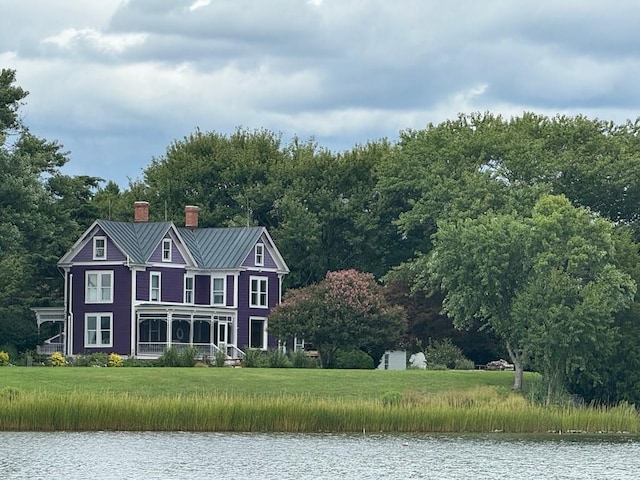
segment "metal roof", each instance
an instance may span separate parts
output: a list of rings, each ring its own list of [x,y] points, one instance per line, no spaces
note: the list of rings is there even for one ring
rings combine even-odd
[[[195,261],[198,267],[206,269],[226,269],[239,267],[266,230],[264,227],[199,228],[195,229],[183,227],[176,229]],[[97,224],[126,255],[135,263],[146,263],[167,233],[174,225],[170,222],[142,222],[136,223],[102,220],[98,220]]]
[[[232,227],[228,228],[204,228],[200,229],[178,228],[178,232],[191,252],[199,267],[209,269],[217,269],[236,268],[240,266],[255,244],[265,231],[265,227]]]

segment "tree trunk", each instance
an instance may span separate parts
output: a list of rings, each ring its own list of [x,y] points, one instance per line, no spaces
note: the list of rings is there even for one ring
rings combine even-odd
[[[513,391],[521,391],[523,383],[523,354],[518,355],[510,346],[509,342],[506,342],[506,346],[510,359],[514,366],[514,380]]]

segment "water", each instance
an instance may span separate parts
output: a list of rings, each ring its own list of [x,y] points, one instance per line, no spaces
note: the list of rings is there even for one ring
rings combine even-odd
[[[145,433],[111,432],[54,433],[0,432],[0,475],[1,479],[181,479],[297,479],[493,479],[631,479],[640,477],[640,439],[632,437],[545,436],[469,435],[460,436],[442,435],[248,434],[210,433]]]

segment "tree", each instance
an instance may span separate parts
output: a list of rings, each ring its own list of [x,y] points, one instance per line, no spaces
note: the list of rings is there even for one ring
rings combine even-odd
[[[383,287],[376,282],[372,274],[358,272],[354,270],[328,272],[324,280],[306,287],[289,290],[281,303],[272,310],[269,320],[269,331],[284,341],[297,338],[310,342],[317,348],[324,368],[333,368],[335,364],[335,356],[338,349],[361,349],[377,361],[386,349],[396,347],[402,339],[406,324],[405,314],[402,308],[387,303],[382,291]]]
[[[489,212],[476,218],[442,223],[435,237],[434,250],[429,256],[424,256],[413,266],[417,273],[417,284],[423,288],[438,285],[445,294],[443,308],[460,328],[469,326],[477,319],[483,322],[503,340],[516,369],[514,389],[521,389],[523,367],[528,361],[542,373],[547,382],[549,400],[557,385],[566,384],[568,375],[577,370],[586,369],[599,353],[611,347],[613,339],[610,334],[615,313],[629,306],[635,293],[635,281],[616,266],[612,224],[585,209],[573,207],[565,197],[546,195],[537,202],[531,215],[524,217],[513,214],[496,214]]]

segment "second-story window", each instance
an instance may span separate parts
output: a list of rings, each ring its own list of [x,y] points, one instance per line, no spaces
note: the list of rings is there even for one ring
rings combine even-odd
[[[212,277],[212,305],[225,305],[225,277]]]
[[[258,266],[264,266],[264,244],[260,243],[259,243],[255,245],[255,265]]]
[[[97,236],[93,238],[93,260],[106,260],[107,258],[106,237],[102,236]]]
[[[172,258],[172,243],[171,239],[164,239],[162,243],[162,261],[165,262],[171,262]]]
[[[150,275],[150,295],[149,300],[153,302],[161,302],[161,274],[157,272],[152,272]]]
[[[250,307],[264,308],[268,308],[268,278],[264,277],[255,277],[251,276],[250,279]]]
[[[185,276],[184,291],[184,303],[189,304],[194,304],[194,276]]]
[[[113,295],[113,271],[86,271],[85,288],[85,303],[112,303]]]

